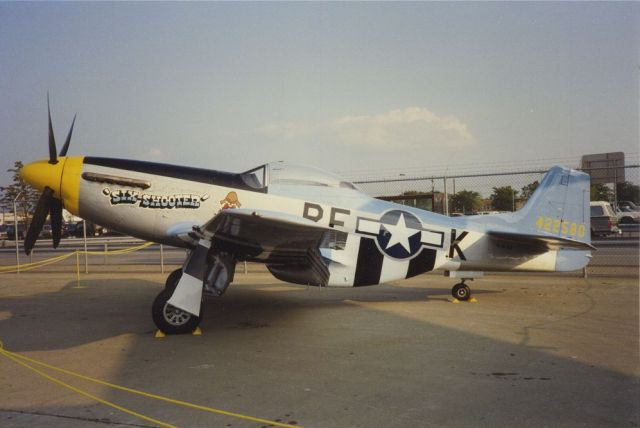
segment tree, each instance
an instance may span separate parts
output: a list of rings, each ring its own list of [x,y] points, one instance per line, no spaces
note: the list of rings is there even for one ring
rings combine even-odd
[[[466,214],[471,214],[478,211],[482,208],[482,201],[481,197],[479,193],[474,191],[462,190],[451,196],[450,203],[450,212],[460,212]]]
[[[492,195],[490,197],[492,204],[493,208],[498,211],[513,211],[515,206],[515,200],[517,196],[518,191],[510,186],[504,186],[502,187],[494,187]]]
[[[6,211],[13,211],[13,203],[18,194],[17,205],[18,215],[21,215],[25,221],[25,227],[28,226],[30,215],[34,210],[40,193],[34,188],[24,181],[20,175],[20,172],[24,164],[20,161],[16,161],[13,168],[10,168],[6,171],[13,173],[12,183],[8,186],[0,186],[0,203]]]
[[[617,197],[618,201],[631,201],[636,204],[640,203],[640,186],[639,186],[627,181],[623,182],[616,185]]]
[[[590,201],[610,201],[612,198],[612,190],[605,184],[591,184],[590,189]]]
[[[535,191],[539,185],[539,181],[535,179],[535,181],[521,188],[522,195],[521,193],[521,198],[525,200],[528,200]]]

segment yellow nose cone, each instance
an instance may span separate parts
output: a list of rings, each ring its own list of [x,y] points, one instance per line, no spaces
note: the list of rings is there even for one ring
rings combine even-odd
[[[61,183],[65,159],[61,157],[56,164],[52,164],[47,160],[41,160],[30,163],[24,166],[21,171],[21,177],[31,185],[41,191],[43,191],[45,187],[51,188],[54,192],[54,196],[61,199]]]

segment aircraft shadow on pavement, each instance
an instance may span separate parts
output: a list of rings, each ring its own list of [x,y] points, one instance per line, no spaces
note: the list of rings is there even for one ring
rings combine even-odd
[[[150,314],[152,301],[160,289],[159,283],[137,279],[101,280],[84,280],[80,289],[75,282],[69,282],[61,291],[41,293],[34,295],[3,298],[0,302],[0,312],[11,313],[8,318],[0,321],[5,345],[15,352],[39,350],[62,349],[124,334],[152,334],[155,330]],[[349,307],[345,300],[363,302],[386,302],[446,301],[452,299],[448,291],[440,288],[416,288],[387,285],[357,288],[323,288],[287,285],[291,291],[270,291],[268,286],[250,286],[233,284],[222,298],[207,296],[204,302],[202,328],[213,330],[271,323],[303,308],[326,309],[332,307]],[[474,289],[474,294],[495,293],[498,291]]]

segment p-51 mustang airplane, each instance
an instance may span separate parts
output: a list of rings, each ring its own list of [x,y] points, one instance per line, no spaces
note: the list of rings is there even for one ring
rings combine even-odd
[[[25,241],[25,251],[29,254],[49,213],[51,217],[54,248],[60,243],[63,206],[74,214],[106,227],[146,240],[190,249],[182,268],[169,274],[165,287],[155,298],[152,308],[153,321],[165,333],[189,333],[200,323],[203,294],[222,295],[233,280],[236,261],[263,262],[276,278],[293,283],[318,286],[354,287],[373,285],[408,278],[436,269],[463,280],[452,288],[452,295],[461,301],[469,298],[471,289],[463,282],[481,271],[569,271],[583,268],[590,259],[589,177],[584,173],[558,166],[548,172],[533,195],[522,209],[514,213],[453,218],[372,198],[347,181],[327,172],[281,162],[269,163],[242,173],[233,173],[132,160],[95,157],[66,157],[74,124],[58,157],[49,112],[49,159],[31,163],[22,168],[22,177],[42,192]]]

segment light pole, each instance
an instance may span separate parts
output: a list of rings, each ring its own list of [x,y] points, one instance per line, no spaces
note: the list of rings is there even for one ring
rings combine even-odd
[[[448,216],[449,214],[448,198],[447,185],[447,178],[445,175],[443,178],[444,186],[443,185],[444,194],[444,215]]]
[[[13,201],[14,215],[14,234],[16,250],[16,273],[18,274],[20,273],[19,256],[19,252],[18,231],[17,208],[17,202],[18,198],[22,195],[23,191],[20,191],[14,199]]]

